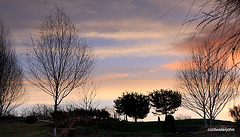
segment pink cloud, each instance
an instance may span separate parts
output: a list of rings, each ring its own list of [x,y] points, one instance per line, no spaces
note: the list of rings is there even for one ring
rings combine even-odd
[[[160,71],[158,70],[165,69],[169,69],[174,70],[178,69],[181,65],[181,61],[177,61],[175,62],[169,63],[161,65],[149,71],[149,72],[153,73],[152,72]]]

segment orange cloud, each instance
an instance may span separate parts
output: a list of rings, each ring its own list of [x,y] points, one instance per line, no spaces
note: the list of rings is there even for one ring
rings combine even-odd
[[[154,72],[159,71],[159,70],[164,69],[169,69],[174,70],[179,69],[179,68],[181,65],[181,61],[177,61],[175,62],[174,62],[166,64],[161,65],[156,68],[153,69],[148,72],[152,72],[150,73]]]

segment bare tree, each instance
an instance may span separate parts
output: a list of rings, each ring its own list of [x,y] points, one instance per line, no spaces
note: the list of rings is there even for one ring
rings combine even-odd
[[[212,126],[212,122],[216,117],[223,109],[228,102],[236,97],[238,91],[239,83],[239,69],[231,66],[230,63],[229,58],[224,58],[220,53],[214,52],[216,45],[208,42],[203,42],[195,49],[193,49],[188,58],[184,61],[182,63],[181,69],[178,70],[176,77],[179,85],[182,91],[182,98],[183,100],[182,105],[187,108],[196,113],[204,119],[205,127],[207,127],[207,123],[206,119],[208,118],[210,121],[210,126]]]
[[[70,18],[63,9],[56,8],[55,12],[53,12],[49,15],[45,17],[41,24],[37,28],[38,32],[37,34],[37,38],[32,38],[32,55],[28,59],[28,64],[29,72],[30,76],[29,81],[36,86],[46,93],[53,97],[54,103],[54,112],[56,112],[59,104],[61,103],[63,99],[69,95],[75,88],[80,86],[86,82],[93,68],[94,61],[92,48],[85,42],[79,38],[77,34],[77,30]]]
[[[23,88],[23,72],[21,68],[18,63],[17,58],[13,49],[11,49],[13,44],[12,42],[12,38],[9,30],[5,25],[2,19],[0,19],[0,88],[0,116],[6,115],[8,114],[14,109],[20,105],[24,102],[24,96],[26,92]]]
[[[96,101],[96,97],[99,91],[100,87],[100,85],[95,85],[93,81],[91,81],[87,83],[82,85],[78,91],[76,92],[77,98],[79,102],[81,107],[82,107],[86,110],[89,110],[95,108],[100,104],[98,103],[100,102]]]

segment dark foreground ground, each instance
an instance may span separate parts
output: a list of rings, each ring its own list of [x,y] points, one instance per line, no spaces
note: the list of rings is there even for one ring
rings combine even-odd
[[[65,137],[84,136],[93,137],[97,136],[108,137],[114,136],[125,137],[133,136],[142,137],[148,136],[165,137],[206,137],[204,136],[211,137],[233,137],[237,136],[236,132],[210,132],[203,128],[203,120],[199,119],[192,119],[188,120],[176,120],[176,126],[177,132],[163,132],[162,127],[163,122],[137,122],[139,123],[131,122],[127,122],[111,120],[91,121],[86,123],[82,122],[76,123],[75,125],[71,125],[71,128],[66,128],[66,125],[61,125],[63,126],[58,127],[58,137]],[[28,124],[22,119],[17,119],[9,121],[0,121],[0,137],[52,137],[52,126],[51,124],[39,121],[34,124]],[[216,120],[214,123],[214,127],[219,128],[235,128],[233,122]]]

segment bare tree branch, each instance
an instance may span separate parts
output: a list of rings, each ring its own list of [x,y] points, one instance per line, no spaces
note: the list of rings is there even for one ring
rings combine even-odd
[[[24,102],[24,96],[26,93],[24,89],[23,88],[23,72],[17,61],[17,56],[16,58],[15,52],[12,48],[12,38],[9,30],[5,25],[2,19],[0,19],[0,88],[0,116],[7,115],[14,109],[20,105]]]
[[[95,100],[97,95],[98,95],[100,87],[100,85],[96,85],[93,81],[89,81],[91,82],[88,82],[80,87],[80,89],[76,92],[77,98],[79,102],[81,107],[82,107],[86,110],[88,110],[98,107],[99,103],[99,102]]]

